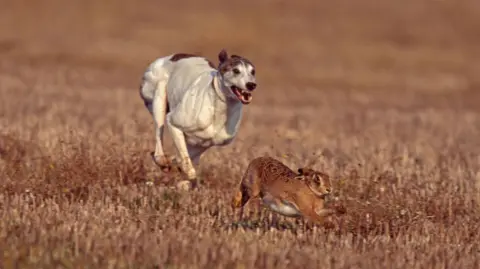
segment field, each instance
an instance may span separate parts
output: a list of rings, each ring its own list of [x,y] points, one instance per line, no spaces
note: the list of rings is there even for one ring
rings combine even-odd
[[[480,268],[480,34],[480,2],[475,0],[439,1],[423,0],[305,1],[185,1],[120,0],[114,1],[6,0],[0,10],[0,237],[1,269],[20,268],[265,268]],[[246,106],[240,132],[231,145],[206,151],[199,168],[202,188],[187,192],[172,188],[180,175],[163,175],[148,156],[155,146],[153,123],[139,96],[138,88],[143,71],[154,58],[176,52],[200,53],[218,64],[217,55],[221,48],[248,58],[256,64],[258,86],[250,105]],[[280,226],[269,225],[271,213],[264,211],[257,217],[251,207],[246,211],[252,225],[238,226],[229,204],[235,187],[250,160],[261,155],[275,156],[294,169],[308,163],[332,176],[337,199],[348,209],[346,214],[333,220],[334,227],[309,227],[282,216]],[[173,153],[173,145],[167,132],[167,153]]]

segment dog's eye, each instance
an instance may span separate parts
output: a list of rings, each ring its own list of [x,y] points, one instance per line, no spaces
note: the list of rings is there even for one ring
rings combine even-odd
[[[252,69],[251,74],[251,75],[255,76],[255,69]]]
[[[240,70],[238,68],[234,68],[233,70],[234,74],[240,74]]]

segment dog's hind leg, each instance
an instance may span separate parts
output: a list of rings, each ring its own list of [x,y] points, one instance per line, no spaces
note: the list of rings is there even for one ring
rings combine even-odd
[[[170,169],[170,163],[164,152],[163,145],[164,128],[166,115],[168,111],[168,106],[166,92],[166,88],[167,80],[162,80],[157,82],[155,94],[153,99],[152,108],[152,113],[154,120],[155,128],[155,132],[156,142],[155,151],[152,156],[154,161],[162,170],[166,171]]]
[[[170,56],[166,56],[155,60],[147,69],[143,74],[142,83],[140,89],[140,93],[145,105],[151,114],[154,121],[156,142],[155,151],[151,153],[154,162],[163,170],[168,169],[170,161],[166,158],[163,147],[163,133],[166,113],[168,113],[169,107],[167,101],[167,95],[166,86],[169,78],[170,68],[169,62]]]
[[[163,132],[165,120],[165,116],[168,111],[168,108],[166,92],[166,86],[168,79],[167,71],[163,68],[164,58],[162,58],[157,60],[145,71],[140,88],[140,95],[142,98],[146,107],[152,116],[154,121],[156,142],[155,151],[151,153],[152,158],[156,165],[165,171],[169,168],[169,161],[165,156],[163,146]]]

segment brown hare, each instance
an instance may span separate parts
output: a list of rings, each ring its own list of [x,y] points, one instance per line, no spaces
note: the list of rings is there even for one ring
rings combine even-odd
[[[338,213],[341,214],[345,213],[345,208],[342,206],[335,208],[325,208],[325,197],[332,192],[332,186],[329,176],[321,172],[308,168],[299,168],[297,174],[281,162],[271,157],[258,157],[251,161],[247,168],[236,192],[232,200],[232,209],[240,208],[239,218],[242,219],[243,215],[243,209],[248,201],[259,198],[261,204],[265,207],[284,216],[297,218],[302,217],[314,223],[323,224],[325,217]]]

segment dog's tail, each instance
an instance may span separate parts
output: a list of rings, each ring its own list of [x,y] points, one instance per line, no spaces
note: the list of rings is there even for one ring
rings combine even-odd
[[[156,109],[162,109],[165,114],[169,112],[169,108],[167,100],[166,85],[167,84],[170,71],[170,61],[171,55],[165,57],[159,58],[152,63],[150,65],[144,73],[142,79],[141,84],[139,89],[141,98],[143,99],[145,105],[149,111],[153,114],[155,109],[153,106],[154,98],[162,99],[160,101],[166,105],[162,106],[156,106]]]

